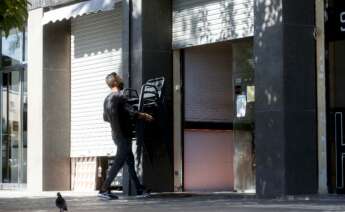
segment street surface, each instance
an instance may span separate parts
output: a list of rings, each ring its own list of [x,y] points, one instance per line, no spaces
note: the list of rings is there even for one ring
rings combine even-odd
[[[171,212],[179,211],[190,212],[272,212],[276,212],[321,211],[328,212],[341,211],[345,212],[345,197],[340,196],[308,197],[289,197],[282,199],[260,200],[253,197],[238,197],[223,195],[182,195],[178,196],[174,195],[170,195],[162,196],[160,195],[147,198],[126,197],[122,196],[119,200],[108,201],[100,200],[93,194],[80,196],[76,195],[72,195],[67,193],[65,197],[68,204],[69,211],[74,212],[105,211],[114,212]],[[0,195],[0,211],[35,211],[39,212],[54,211],[59,211],[55,206],[55,198],[53,193],[43,196],[38,196],[26,197],[13,195],[2,192]]]

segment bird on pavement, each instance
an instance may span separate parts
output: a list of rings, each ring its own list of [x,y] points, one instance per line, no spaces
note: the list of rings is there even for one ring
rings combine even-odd
[[[65,200],[61,195],[59,191],[57,194],[57,198],[55,202],[56,203],[56,207],[60,209],[60,212],[68,211],[67,206],[67,204]]]

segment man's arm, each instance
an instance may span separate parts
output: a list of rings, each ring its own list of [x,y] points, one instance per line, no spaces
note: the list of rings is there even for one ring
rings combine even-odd
[[[123,98],[122,102],[124,110],[128,112],[128,113],[131,117],[136,119],[140,119],[151,122],[152,121],[154,120],[152,116],[149,114],[136,111],[128,102],[126,98]]]
[[[107,111],[106,108],[107,98],[104,102],[103,107],[103,120],[106,122],[110,122],[109,117],[106,111]]]
[[[127,112],[131,118],[133,118],[137,119],[139,115],[139,112],[135,110],[132,106],[132,105],[129,104],[127,98],[123,97],[121,100],[121,105],[123,109],[123,110]]]

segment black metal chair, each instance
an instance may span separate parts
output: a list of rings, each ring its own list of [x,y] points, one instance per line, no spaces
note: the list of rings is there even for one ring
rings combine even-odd
[[[162,94],[165,80],[164,77],[157,77],[159,78],[150,79],[144,84],[142,85],[140,93],[140,97],[135,89],[128,88],[124,90],[124,95],[128,98],[128,102],[136,109],[141,112],[144,112],[144,108],[149,107],[158,107],[161,102],[162,98]]]
[[[162,123],[162,107],[164,99],[162,93],[163,95],[164,84],[165,80],[164,77],[159,77],[147,80],[146,83],[141,86],[140,95],[138,93],[135,89],[128,88],[123,91],[123,94],[128,98],[128,103],[132,105],[134,109],[140,112],[144,112],[153,115],[156,121],[154,123],[147,125],[141,120],[133,121],[132,129],[133,135],[133,139],[132,140],[136,142],[137,146],[136,153],[137,157],[137,170],[140,170],[140,166],[142,165],[142,159],[144,150],[148,156],[149,162],[152,166],[153,160],[153,153],[150,146],[148,149],[145,143],[146,141],[149,146],[152,136],[156,136],[161,130],[158,123]]]

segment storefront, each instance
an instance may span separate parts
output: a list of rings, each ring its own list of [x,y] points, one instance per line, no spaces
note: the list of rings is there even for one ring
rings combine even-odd
[[[173,42],[175,66],[174,70],[175,100],[181,104],[175,104],[174,115],[181,123],[175,122],[175,190],[194,191],[224,191],[255,192],[255,156],[254,123],[255,86],[254,73],[253,48],[253,1],[184,1],[174,0],[173,5]]]
[[[324,148],[325,140],[322,107],[316,104],[322,102],[323,65],[315,59],[315,51],[320,49],[320,34],[315,27],[315,16],[324,18],[324,12],[315,13],[315,0],[307,0],[297,3],[291,1],[213,0],[133,1],[91,0],[51,6],[43,5],[29,11],[28,30],[28,175],[28,190],[43,190],[96,189],[100,173],[105,174],[98,164],[103,164],[103,159],[116,153],[109,134],[109,127],[102,121],[101,104],[108,91],[104,83],[104,76],[111,71],[119,71],[130,87],[139,90],[141,85],[150,78],[162,76],[166,79],[164,124],[159,137],[150,140],[151,162],[143,165],[143,182],[155,191],[223,191],[256,192],[258,196],[271,197],[293,194],[316,194],[319,187],[319,194],[327,184]],[[306,9],[312,14],[302,20],[299,15],[305,13]],[[333,52],[341,51],[342,46],[337,44]],[[319,46],[315,49],[315,37]],[[317,59],[323,58],[317,52]],[[335,61],[341,60],[333,55]],[[343,23],[343,15],[339,20]]]
[[[41,140],[41,144],[37,142],[30,143],[31,165],[35,161],[39,166],[30,166],[29,184],[33,187],[48,190],[94,190],[99,187],[106,170],[102,170],[105,160],[116,154],[116,148],[112,142],[109,125],[103,121],[103,101],[110,90],[104,81],[106,75],[114,71],[123,76],[121,69],[122,65],[122,5],[120,1],[112,0],[93,0],[65,5],[58,5],[47,9],[39,8],[29,12],[29,35],[37,33],[41,36],[29,36],[29,69],[37,72],[29,76],[30,92],[34,99],[40,99],[40,101],[31,102],[29,121],[33,133],[29,134],[29,140]],[[41,118],[34,117],[34,108],[39,106],[43,112]],[[42,88],[34,86],[41,82],[37,79],[41,72]],[[41,175],[42,179],[34,178],[34,169]],[[53,163],[58,169],[51,168]],[[121,176],[115,183],[120,183]],[[53,154],[45,154],[49,151]],[[41,133],[42,137],[37,137]],[[40,170],[36,168],[41,166]]]
[[[26,43],[26,31],[22,31],[12,30],[7,38],[3,35],[0,41],[1,51],[0,56],[1,60],[0,67],[0,115],[1,119],[0,136],[0,189],[10,189],[21,190],[26,188],[27,176],[27,96],[26,63],[27,59],[26,54],[27,50]]]
[[[114,71],[123,76],[121,68],[122,52],[122,12],[120,3],[116,3],[115,9],[86,15],[71,19],[71,142],[72,177],[72,190],[88,189],[92,190],[97,187],[95,178],[104,177],[101,170],[106,167],[101,165],[101,159],[107,160],[107,157],[114,156],[116,152],[111,136],[109,125],[101,118],[103,115],[103,100],[110,90],[104,82],[104,77],[108,74]],[[120,180],[121,176],[117,180],[117,185],[122,184]]]

